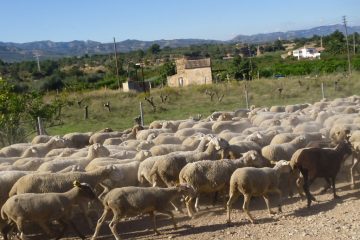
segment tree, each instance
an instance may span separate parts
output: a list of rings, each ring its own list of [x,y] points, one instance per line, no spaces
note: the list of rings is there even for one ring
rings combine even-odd
[[[26,139],[27,133],[33,131],[33,128],[36,124],[37,117],[48,119],[51,119],[55,111],[54,107],[50,104],[45,104],[43,101],[42,96],[34,93],[27,93],[19,94],[14,91],[14,86],[9,84],[4,80],[0,80],[0,145],[3,146],[9,145],[18,142],[24,142]]]
[[[149,49],[150,53],[152,54],[156,54],[160,53],[161,49],[160,50],[160,45],[158,44],[153,44]]]
[[[336,54],[341,54],[346,52],[346,48],[345,37],[342,32],[341,32],[337,30],[338,31],[336,31],[330,35],[323,38],[324,45],[325,49],[325,51],[335,55]]]
[[[169,61],[162,65],[161,70],[160,68],[161,80],[163,84],[167,79],[167,77],[175,74],[176,72],[176,67],[174,63]]]

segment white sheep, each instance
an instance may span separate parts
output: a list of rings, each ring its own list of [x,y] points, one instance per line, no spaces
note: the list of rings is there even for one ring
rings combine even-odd
[[[52,137],[48,142],[44,143],[40,143],[32,146],[24,151],[24,153],[20,156],[24,158],[27,157],[43,157],[51,150],[57,148],[63,148],[67,147],[67,141],[62,138],[58,136],[54,136],[56,137]]]
[[[113,166],[106,166],[90,172],[78,172],[56,173],[35,173],[26,175],[20,178],[12,187],[9,193],[9,197],[16,195],[27,193],[35,193],[64,192],[70,189],[74,181],[85,182],[89,184],[93,189],[104,180],[109,178],[110,174],[116,170]],[[92,223],[88,215],[87,202],[84,202],[79,205],[85,213],[85,217],[90,227]]]
[[[266,203],[270,215],[275,213],[270,209],[269,193],[274,192],[279,195],[278,211],[281,212],[281,202],[282,194],[278,186],[279,182],[280,175],[283,173],[289,173],[291,170],[290,163],[284,160],[280,160],[272,169],[267,167],[263,168],[246,167],[235,170],[230,179],[229,199],[227,203],[227,222],[230,223],[231,219],[230,214],[232,205],[236,200],[239,196],[240,192],[244,197],[243,209],[246,214],[251,222],[254,223],[254,218],[250,215],[249,208],[250,201],[252,196],[262,196]]]
[[[156,218],[155,213],[157,212],[169,215],[172,219],[175,230],[176,228],[176,224],[171,209],[172,207],[170,202],[183,194],[188,194],[192,191],[188,186],[180,186],[168,188],[160,188],[154,187],[150,188],[138,187],[130,187],[116,188],[107,193],[103,199],[104,211],[102,215],[99,219],[94,233],[91,239],[96,240],[101,227],[109,213],[112,212],[114,217],[113,218],[109,225],[110,229],[116,240],[121,239],[116,229],[118,224],[122,218],[127,217],[135,216],[149,213],[153,220],[155,233],[160,234],[156,226]]]
[[[93,134],[92,132],[82,133],[76,132],[72,132],[74,133],[69,133],[64,135],[63,138],[68,141],[68,146],[72,148],[82,148],[88,145],[89,145],[89,141],[92,134]]]
[[[222,191],[227,191],[231,175],[237,168],[248,166],[259,167],[269,166],[269,162],[262,158],[258,152],[252,150],[243,154],[243,157],[233,160],[226,159],[214,161],[210,160],[204,160],[187,164],[179,173],[179,178],[180,184],[186,184],[190,186],[194,189],[195,194],[192,196],[188,196],[186,203],[188,211],[189,216],[193,218],[193,208],[192,203],[195,196],[196,198],[195,209],[198,210],[198,198],[200,193],[208,193]]]
[[[30,143],[19,143],[17,144],[13,144],[9,146],[5,147],[1,149],[0,150],[0,157],[20,157],[28,148],[32,146]]]
[[[96,143],[89,147],[87,157],[83,158],[82,157],[76,158],[69,157],[60,159],[56,159],[51,161],[47,161],[39,166],[38,171],[43,172],[57,172],[63,170],[63,169],[73,165],[77,165],[81,167],[81,168],[85,168],[93,159],[100,157],[105,157],[110,155],[110,153],[108,149],[102,145],[98,143]]]
[[[30,193],[18,195],[9,198],[5,203],[1,209],[1,216],[3,219],[7,219],[15,223],[20,233],[21,239],[25,239],[24,228],[24,223],[29,221],[33,223],[37,223],[44,231],[48,237],[52,237],[52,231],[48,224],[52,221],[57,220],[64,227],[59,237],[62,237],[68,224],[72,226],[81,239],[86,239],[77,229],[71,219],[71,214],[73,205],[81,202],[85,199],[93,200],[97,198],[91,187],[85,183],[74,182],[74,187],[67,191],[62,193],[48,193],[36,194]]]
[[[266,146],[261,149],[261,152],[264,157],[270,161],[289,160],[290,160],[292,155],[297,149],[305,147],[307,143],[305,137],[303,136],[299,136],[294,139],[290,142],[287,143],[270,145]]]
[[[166,184],[166,186],[174,186],[179,180],[179,173],[186,164],[190,162],[194,162],[207,159],[210,160],[214,160],[219,158],[217,152],[221,150],[226,150],[229,145],[227,141],[213,136],[208,136],[210,141],[207,148],[204,152],[199,152],[192,154],[182,154],[174,152],[173,154],[165,155],[161,158],[156,161],[153,166],[150,173],[150,177],[153,183],[153,186],[157,186],[158,182],[162,182]]]

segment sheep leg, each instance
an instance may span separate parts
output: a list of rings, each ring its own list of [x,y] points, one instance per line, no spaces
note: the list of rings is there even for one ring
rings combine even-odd
[[[263,195],[263,197],[264,199],[269,212],[269,214],[271,217],[274,213],[275,215],[275,212],[271,210],[270,205],[269,196],[267,194]]]
[[[313,198],[309,190],[309,185],[308,174],[307,170],[300,169],[301,172],[303,176],[304,181],[303,188],[304,191],[306,195],[307,199],[307,206],[310,207],[311,205],[312,198]]]
[[[188,215],[191,219],[194,215],[194,210],[192,205],[194,197],[195,196],[188,196],[185,203],[187,208],[188,214]]]
[[[20,233],[20,237],[22,240],[26,240],[26,237],[24,233],[24,219],[19,217],[19,218],[16,219],[16,223],[18,230]]]
[[[353,163],[350,169],[351,179],[351,188],[354,189],[355,185],[354,170],[358,170],[357,171],[359,170],[356,168],[359,162],[359,159],[358,158],[354,158],[353,156]]]
[[[79,230],[76,226],[73,221],[69,220],[70,225],[76,233],[81,239],[86,239],[86,238]]]
[[[104,210],[103,214],[102,215],[98,220],[95,230],[95,231],[91,239],[94,240],[96,239],[99,233],[99,231],[109,212],[109,209],[105,207]]]
[[[243,209],[244,211],[247,215],[251,223],[253,224],[255,223],[254,219],[251,215],[249,210],[249,206],[251,198],[251,195],[247,194],[245,194],[244,197]]]
[[[200,208],[199,210],[199,198],[200,198],[198,194],[196,197],[194,208],[195,207],[196,212],[199,212]]]
[[[215,206],[218,198],[218,192],[217,190],[214,194],[213,201],[212,202],[212,206]]]
[[[325,177],[325,178],[327,185],[325,186],[324,187],[320,192],[320,194],[322,194],[326,193],[326,192],[331,186],[331,184],[330,179]]]
[[[114,212],[114,214],[113,218],[110,223],[109,226],[110,229],[114,236],[116,240],[121,240],[121,238],[119,234],[117,232],[116,228],[118,223],[120,219],[117,212]]]
[[[227,223],[231,223],[231,218],[230,216],[231,212],[231,208],[232,204],[236,201],[239,196],[239,193],[235,190],[236,191],[231,191],[230,189],[230,194],[229,199],[226,205],[227,205]]]
[[[41,227],[48,237],[51,237],[53,235],[50,229],[47,225],[46,223],[42,222],[37,222],[40,227]]]
[[[156,214],[155,216],[154,212],[150,212],[149,214],[151,218],[152,216],[153,222],[153,227],[155,234],[160,235],[162,234],[157,230],[156,219]]]
[[[163,211],[159,211],[159,212],[170,216],[172,220],[175,231],[177,229],[177,225],[173,214],[172,211],[171,211],[161,210]]]
[[[83,212],[86,220],[90,229],[93,229],[94,227],[94,225],[90,218],[89,213],[88,202],[86,202],[88,201],[84,202],[79,205]]]
[[[333,197],[335,199],[340,197],[336,194],[335,181],[335,177],[331,177],[332,183]]]

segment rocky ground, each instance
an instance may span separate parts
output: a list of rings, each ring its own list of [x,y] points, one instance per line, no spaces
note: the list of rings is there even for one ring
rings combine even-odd
[[[206,199],[203,200],[202,208],[195,219],[190,219],[184,214],[176,213],[176,219],[178,223],[178,229],[174,230],[169,218],[165,216],[158,216],[158,227],[162,234],[160,235],[154,235],[152,228],[152,222],[150,218],[146,216],[145,217],[121,222],[118,226],[118,230],[123,239],[197,239],[201,240],[224,239],[265,239],[269,240],[282,239],[315,239],[319,240],[344,239],[360,239],[360,214],[358,213],[360,208],[360,193],[359,184],[355,190],[351,189],[349,184],[348,167],[345,168],[338,178],[337,190],[340,198],[333,200],[332,193],[330,189],[326,194],[319,195],[320,187],[326,182],[319,178],[312,187],[312,191],[315,195],[318,201],[313,204],[309,210],[306,206],[306,201],[302,201],[298,195],[292,198],[284,199],[283,204],[283,212],[270,217],[266,209],[265,201],[261,198],[253,198],[250,205],[252,215],[257,220],[257,224],[251,224],[244,213],[240,210],[242,202],[241,197],[236,203],[232,212],[232,225],[226,224],[226,213],[220,204],[214,207],[210,204],[206,204]],[[110,232],[107,224],[102,227],[100,240],[114,239]],[[276,196],[274,196],[272,202],[274,207],[276,202]],[[87,236],[91,237],[92,231],[88,230]],[[86,231],[87,227],[83,226],[82,231]],[[36,237],[32,239],[39,239],[39,235]],[[70,237],[66,239],[78,239]]]

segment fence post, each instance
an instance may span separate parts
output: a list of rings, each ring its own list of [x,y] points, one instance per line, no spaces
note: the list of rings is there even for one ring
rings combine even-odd
[[[245,89],[244,87],[245,93],[246,107],[248,110],[249,108],[249,104],[248,93],[247,86],[245,83]]]
[[[42,121],[40,117],[37,117],[38,129],[38,135],[44,135],[45,133]]]
[[[322,81],[321,85],[322,97],[322,99],[325,99],[324,87],[324,83]]]
[[[84,113],[84,118],[85,120],[88,119],[88,108],[87,104],[84,108],[85,112]]]
[[[140,103],[140,112],[141,126],[144,126],[144,119],[143,108],[141,100]]]

